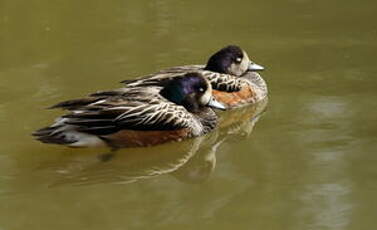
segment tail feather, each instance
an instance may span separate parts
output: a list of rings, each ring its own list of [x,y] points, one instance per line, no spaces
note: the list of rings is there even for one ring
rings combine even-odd
[[[48,126],[50,127],[45,127],[40,129],[33,132],[32,135],[38,137],[46,135],[50,135],[52,131],[53,132],[57,128],[59,127],[54,128],[56,127],[52,127]]]
[[[41,136],[37,138],[36,139],[44,143],[52,144],[69,145],[73,144],[74,143],[78,141],[74,140],[70,140],[60,137],[56,135],[52,135],[54,136]]]
[[[67,136],[62,131],[58,131],[63,128],[62,124],[57,126],[51,126],[39,129],[31,134],[36,137],[36,139],[44,143],[59,144],[68,145],[78,141],[72,138],[67,138]]]
[[[106,144],[103,140],[94,133],[99,133],[103,134],[104,132],[103,130],[95,131],[91,130],[93,134],[88,133],[79,129],[80,127],[72,125],[66,124],[57,124],[59,125],[54,125],[40,129],[31,134],[36,137],[36,139],[44,143],[53,144],[66,145],[72,147],[83,147],[102,146]]]

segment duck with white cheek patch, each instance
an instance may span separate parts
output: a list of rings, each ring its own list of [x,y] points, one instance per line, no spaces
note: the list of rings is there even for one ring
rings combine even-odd
[[[225,105],[226,109],[231,109],[259,102],[267,97],[268,92],[266,83],[262,77],[256,72],[264,70],[265,68],[251,61],[247,53],[239,47],[234,45],[229,45],[213,54],[208,60],[206,65],[190,65],[174,67],[162,70],[156,73],[132,80],[123,81],[126,88],[139,87],[160,87],[167,80],[188,72],[197,72],[202,74],[205,78],[209,80],[212,86],[213,90],[212,92],[215,99]]]
[[[33,135],[41,142],[55,144],[60,144],[72,147],[87,147],[107,145],[113,147],[138,147],[156,145],[172,141],[177,141],[206,134],[216,127],[218,119],[212,108],[225,109],[224,105],[216,101],[212,95],[212,87],[208,80],[199,73],[188,73],[165,81],[161,88],[139,87],[96,93],[85,98],[66,101],[56,104],[50,108],[60,108],[68,111],[68,113],[58,118],[54,124],[36,131]]]

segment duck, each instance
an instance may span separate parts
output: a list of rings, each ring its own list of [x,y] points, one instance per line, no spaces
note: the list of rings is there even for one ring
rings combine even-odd
[[[86,97],[61,102],[50,107],[54,109],[58,108],[68,111],[64,116],[58,117],[52,125],[38,130],[33,133],[36,139],[44,143],[64,145],[70,147],[86,147],[109,146],[113,148],[134,147],[141,147],[157,145],[172,141],[179,141],[204,135],[216,128],[218,118],[212,108],[224,110],[225,106],[215,100],[212,94],[212,87],[209,81],[199,73],[187,73],[165,81],[162,87],[158,88],[142,87],[124,88],[93,93]]]
[[[171,67],[155,73],[129,80],[121,81],[127,88],[138,87],[158,87],[167,80],[188,72],[197,72],[202,74],[212,85],[214,98],[221,103],[228,109],[232,109],[259,102],[266,98],[268,93],[267,84],[258,72],[264,70],[264,67],[251,61],[246,51],[235,45],[228,45],[215,53],[209,58],[206,65],[190,65]]]

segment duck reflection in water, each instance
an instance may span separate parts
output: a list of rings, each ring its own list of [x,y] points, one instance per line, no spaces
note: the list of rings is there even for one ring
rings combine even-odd
[[[222,112],[219,127],[216,131],[204,136],[183,141],[145,148],[137,148],[119,149],[113,157],[108,158],[104,161],[102,156],[84,153],[84,154],[64,155],[65,160],[59,160],[59,163],[47,164],[40,166],[45,170],[49,170],[53,175],[53,180],[48,186],[53,187],[63,185],[69,185],[73,186],[99,184],[105,183],[122,184],[126,184],[153,178],[167,174],[171,175],[183,183],[198,184],[206,181],[214,171],[216,166],[216,155],[223,145],[249,137],[256,123],[263,113],[267,104],[267,99],[256,104],[231,111]]]

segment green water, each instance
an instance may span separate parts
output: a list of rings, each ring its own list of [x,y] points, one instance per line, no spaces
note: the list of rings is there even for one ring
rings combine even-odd
[[[20,1],[0,0],[0,230],[83,229],[267,229],[271,230],[292,229],[366,230],[377,229],[377,126],[377,64],[377,22],[376,17],[377,3],[371,0],[357,1],[324,0],[184,1],[163,0],[155,1]],[[209,55],[227,44],[237,44],[246,49],[253,60],[267,68],[263,75],[269,85],[270,97],[266,113],[250,121],[246,119],[255,110],[234,112],[244,118],[244,123],[230,124],[205,137],[182,143],[175,143],[147,149],[121,150],[115,157],[104,162],[97,157],[107,149],[73,149],[42,144],[33,140],[29,133],[52,121],[61,112],[43,110],[48,106],[62,100],[78,97],[97,90],[120,87],[119,81],[175,65],[204,63]],[[232,120],[232,114],[223,114],[225,119]]]

